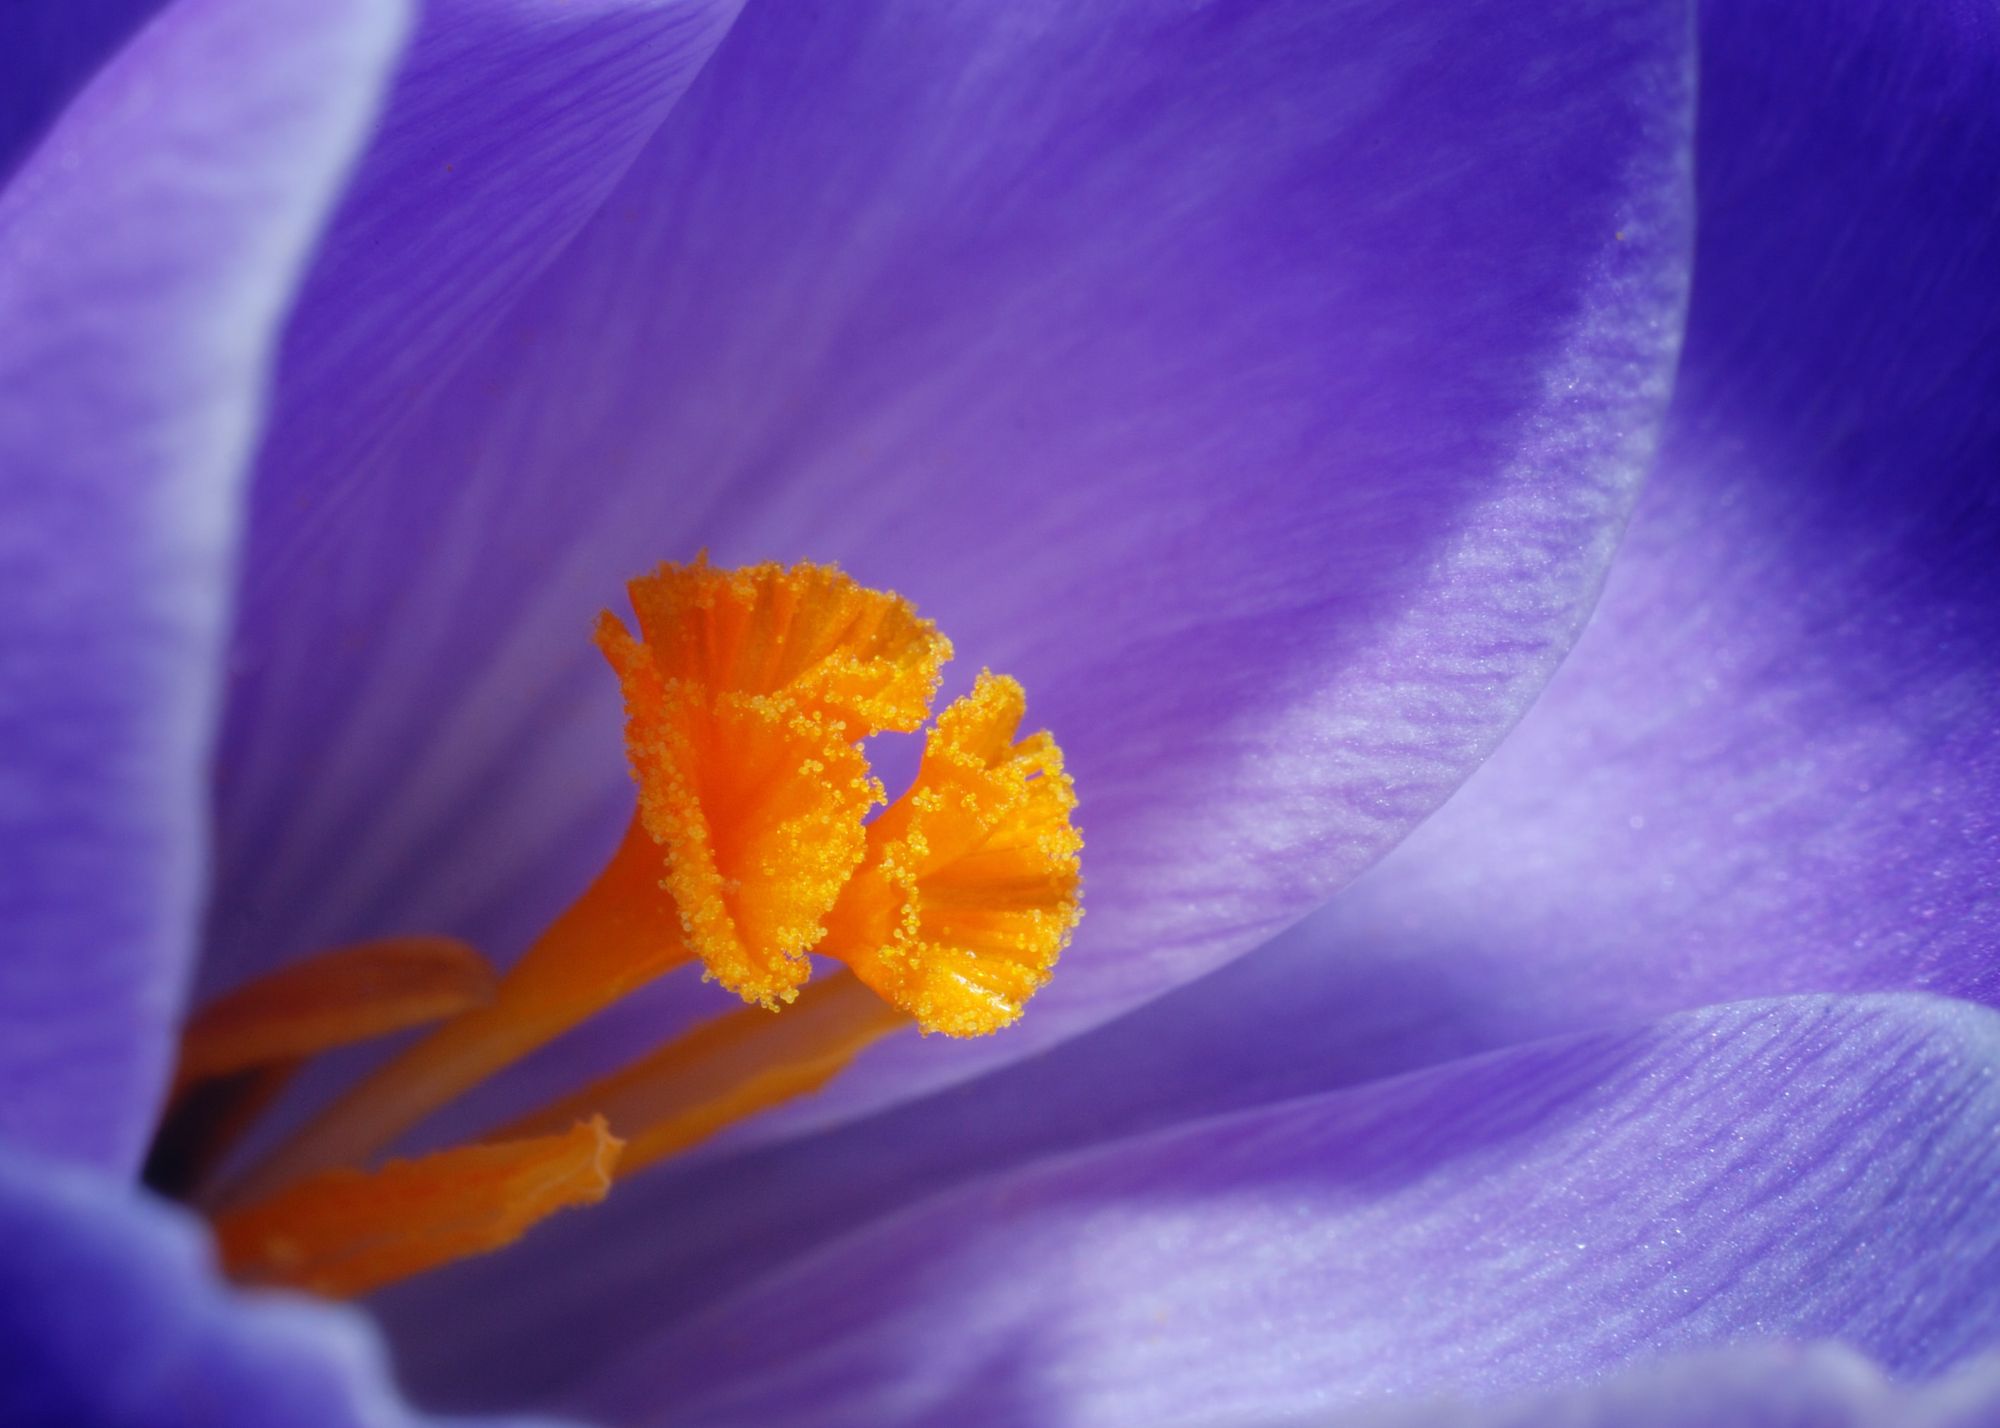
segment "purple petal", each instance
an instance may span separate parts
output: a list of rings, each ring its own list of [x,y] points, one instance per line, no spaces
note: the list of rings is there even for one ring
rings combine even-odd
[[[100,1428],[407,1428],[433,1421],[405,1410],[387,1375],[377,1339],[361,1315],[288,1296],[231,1294],[216,1282],[205,1232],[178,1212],[89,1173],[35,1161],[0,1149],[0,1420],[8,1424]]]
[[[1667,444],[1593,624],[1535,712],[1454,802],[1328,912],[1287,972],[1326,1014],[1307,1036],[1343,1044],[1348,1074],[1367,1074],[1560,1030],[1730,997],[1802,990],[1917,987],[2000,1001],[2000,484],[2000,225],[1993,221],[1992,180],[2000,150],[2000,46],[1991,27],[1952,7],[1849,5],[1835,25],[1819,5],[1715,6],[1704,47],[1701,241],[1688,341]]]
[[[14,3],[0,10],[0,183],[6,179],[82,84],[141,24],[160,8],[162,0],[66,0],[59,4]]]
[[[624,577],[662,557],[828,557],[914,598],[954,635],[964,662],[1018,673],[1070,754],[1084,803],[1089,919],[1063,974],[1019,1032],[975,1048],[895,1043],[818,1106],[831,1115],[1021,1055],[1241,952],[1339,886],[1434,807],[1514,720],[1579,626],[1648,451],[1684,280],[1688,27],[1671,6],[1266,5],[1254,7],[879,4],[752,7],[602,214],[399,449],[357,474],[313,564],[248,614],[246,650],[284,665],[237,722],[214,979],[320,944],[394,927],[438,926],[509,956],[602,859],[629,807],[613,686],[585,635]],[[686,1007],[648,1013],[648,1036]]]
[[[1292,1416],[1391,1395],[1500,1392],[1580,1381],[1649,1357],[1774,1336],[1841,1341],[1902,1377],[1940,1373],[1996,1342],[2000,1314],[2000,1016],[1966,1004],[1908,997],[1792,999],[1705,1010],[1641,1028],[1540,1044],[1407,1077],[1210,1120],[1023,1170],[888,1215],[713,1304],[693,1238],[733,1236],[726,1204],[706,1218],[677,1217],[680,1259],[633,1235],[617,1269],[590,1276],[588,1294],[650,1306],[658,1337],[580,1393],[594,1411],[620,1422],[784,1425],[838,1423],[1098,1424]],[[802,1216],[814,1216],[813,1170],[835,1147],[793,1155],[784,1182]],[[518,1376],[549,1344],[499,1343],[477,1375]],[[539,1312],[561,1315],[564,1287],[538,1279]],[[713,1307],[670,1323],[675,1298]]]
[[[398,41],[403,14],[395,0],[186,0],[138,37],[88,88],[0,198],[0,571],[6,615],[0,630],[0,918],[10,941],[0,964],[0,1131],[53,1152],[128,1167],[144,1140],[191,951],[207,821],[204,771],[239,490],[273,332],[308,243],[363,132]]]
[[[1465,1401],[1360,1411],[1312,1421],[1327,1428],[1740,1428],[1984,1428],[2000,1419],[2000,1358],[1984,1357],[1940,1383],[1911,1387],[1894,1384],[1866,1359],[1834,1345],[1762,1345],[1669,1360],[1626,1372],[1597,1385],[1494,1402]]]
[[[742,0],[428,0],[382,122],[308,275],[284,344],[270,430],[256,480],[244,585],[252,624],[284,625],[281,601],[306,589],[322,611],[347,592],[325,588],[322,546],[340,531],[353,471],[386,447],[479,347],[494,325],[592,216],[724,35]],[[312,664],[325,655],[281,642],[276,650],[246,645],[236,659],[233,713],[252,719],[259,682],[288,678],[287,658]]]

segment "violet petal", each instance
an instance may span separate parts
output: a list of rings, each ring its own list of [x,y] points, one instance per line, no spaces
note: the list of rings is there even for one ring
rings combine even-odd
[[[579,1393],[593,1410],[622,1422],[785,1425],[840,1422],[1086,1425],[1293,1415],[1392,1394],[1492,1393],[1580,1381],[1650,1357],[1775,1336],[1841,1341],[1900,1377],[1938,1374],[1990,1347],[2000,1330],[2000,1016],[1981,1007],[1911,995],[1791,999],[1706,1009],[1629,1031],[1578,1036],[1204,1122],[1045,1163],[889,1214],[714,1303],[714,1286],[628,1239],[621,1268],[589,1278],[588,1293],[650,1304],[657,1337]],[[664,1307],[678,1296],[710,1308],[678,1323]],[[537,1282],[542,1312],[558,1312],[564,1290]],[[792,1179],[803,1214],[812,1214],[810,1179]]]
[[[242,472],[259,412],[267,355],[296,271],[368,122],[403,29],[398,0],[183,0],[99,73],[0,197],[0,566],[6,616],[0,627],[0,919],[10,940],[0,964],[0,1131],[48,1151],[128,1168],[141,1148],[168,1057],[198,914],[208,813],[205,772]]]
[[[1017,1032],[977,1046],[887,1045],[815,1107],[841,1115],[1036,1049],[1243,951],[1338,887],[1431,809],[1502,734],[1560,656],[1588,607],[1648,451],[1685,279],[1689,29],[1675,6],[1568,4],[1517,11],[1375,2],[1202,9],[1151,3],[1011,9],[883,3],[752,7],[601,214],[398,449],[358,473],[297,586],[246,611],[250,657],[292,651],[236,728],[213,974],[219,982],[325,943],[395,928],[439,927],[510,957],[605,856],[629,808],[614,687],[586,635],[625,577],[666,556],[833,558],[918,600],[958,641],[962,664],[1018,673],[1069,753],[1084,804],[1088,919],[1065,968]],[[648,1038],[714,994],[638,1016]],[[596,1039],[600,1060],[636,1043]],[[558,1059],[540,1086],[581,1069]]]
[[[100,1428],[412,1428],[434,1421],[403,1408],[372,1327],[359,1313],[287,1295],[233,1293],[217,1282],[206,1232],[194,1220],[130,1188],[78,1169],[37,1161],[12,1148],[0,1148],[0,1420],[8,1424]]]
[[[291,660],[313,665],[327,654],[290,638],[260,644],[256,635],[287,628],[282,600],[305,590],[322,611],[356,597],[326,583],[321,544],[346,528],[352,477],[442,391],[502,317],[594,214],[725,34],[743,0],[428,0],[371,143],[316,254],[285,336],[270,422],[256,478],[243,584],[246,630],[233,665],[232,713],[254,720],[262,683],[292,676]],[[393,545],[371,552],[378,579],[411,553]]]
[[[1522,1038],[1731,997],[1798,991],[1916,987],[2000,1002],[2000,530],[2000,225],[1994,222],[1993,177],[2000,159],[2000,49],[1991,28],[1961,8],[1854,5],[1831,25],[1822,6],[1765,3],[1713,6],[1704,43],[1699,272],[1668,439],[1594,621],[1534,712],[1455,800],[1337,904],[1268,985],[1297,981],[1323,1012],[1315,1035],[1351,1075],[1375,1073]]]
[[[1896,1384],[1865,1358],[1836,1345],[1757,1345],[1651,1363],[1588,1386],[1495,1401],[1436,1402],[1285,1420],[1287,1428],[1985,1428],[2000,1418],[2000,1358],[1985,1356],[1938,1383]]]
[[[59,4],[12,4],[0,9],[0,183],[7,178],[81,86],[161,4],[163,0],[66,0]]]

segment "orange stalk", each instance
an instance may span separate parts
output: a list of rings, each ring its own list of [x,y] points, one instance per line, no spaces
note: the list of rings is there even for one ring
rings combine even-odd
[[[219,1217],[214,1227],[225,1270],[239,1282],[301,1288],[332,1297],[353,1297],[452,1261],[504,1247],[558,1209],[599,1202],[608,1190],[621,1145],[599,1118],[556,1135],[499,1144],[463,1147],[412,1160],[391,1162],[373,1173],[338,1169],[307,1178],[268,1200]]]
[[[844,972],[811,981],[792,1005],[779,1015],[747,1008],[707,1024],[574,1094],[518,1120],[496,1134],[500,1139],[542,1134],[589,1114],[602,1114],[626,1143],[618,1168],[621,1175],[641,1170],[764,1110],[816,1091],[883,1035],[913,1024],[908,1016],[884,1001],[852,975]]]
[[[659,852],[636,818],[603,871],[501,980],[491,1000],[450,1020],[369,1075],[301,1129],[221,1199],[226,1206],[264,1198],[293,1182],[323,1170],[363,1164],[440,1107],[627,994],[690,960],[672,902],[659,886]]]
[[[494,972],[473,949],[458,940],[432,935],[383,939],[330,950],[285,966],[217,998],[191,1017],[183,1033],[175,1088],[261,1066],[301,1061],[318,1053],[457,1014],[492,997]]]

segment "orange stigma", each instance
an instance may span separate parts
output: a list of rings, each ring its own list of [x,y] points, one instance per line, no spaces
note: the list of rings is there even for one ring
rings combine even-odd
[[[768,565],[722,572],[700,560],[689,566],[664,566],[628,587],[643,638],[635,640],[612,614],[601,616],[596,638],[619,677],[628,712],[627,741],[644,826],[663,852],[663,876],[690,944],[716,979],[746,1000],[772,1006],[792,998],[811,973],[806,953],[825,933],[821,922],[862,857],[864,815],[884,797],[863,756],[859,740],[882,731],[914,731],[925,719],[951,646],[897,596],[864,589],[833,567]]]
[[[230,994],[190,1024],[174,1116],[155,1151],[162,1185],[190,1184],[215,1214],[230,1271],[242,1279],[351,1295],[510,1241],[554,1210],[599,1199],[613,1181],[825,1084],[872,1042],[911,1026],[956,1037],[987,1034],[1013,1022],[1050,974],[1081,916],[1076,796],[1049,734],[1018,735],[1027,701],[1019,683],[987,673],[936,719],[912,787],[888,807],[862,743],[877,734],[918,732],[929,715],[951,644],[899,596],[865,588],[831,565],[716,569],[701,558],[635,579],[628,587],[638,634],[607,612],[595,633],[625,696],[627,756],[638,792],[635,816],[602,872],[497,981],[470,950],[437,938],[404,938],[309,960]],[[661,975],[694,963],[752,1007],[720,1015],[615,1073],[520,1119],[485,1142],[367,1169],[409,1130],[506,1067]],[[210,1174],[299,1063],[328,1046],[444,1018],[232,1179]],[[847,967],[808,989],[815,953]]]
[[[817,951],[845,961],[863,982],[915,1019],[925,1031],[965,1038],[990,1033],[1018,1019],[1030,997],[1045,983],[1080,918],[1080,837],[1070,819],[1077,800],[1057,747],[1045,731],[1016,741],[1026,696],[1017,681],[982,672],[973,693],[947,707],[927,737],[922,763],[911,790],[868,828],[866,865],[847,883],[827,919],[828,935]]]

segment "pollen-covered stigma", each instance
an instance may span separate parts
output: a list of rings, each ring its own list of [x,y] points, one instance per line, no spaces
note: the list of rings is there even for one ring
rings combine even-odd
[[[239,1280],[352,1296],[514,1240],[555,1210],[601,1200],[617,1179],[827,1082],[873,1041],[907,1026],[963,1038],[1008,1026],[1048,978],[1082,913],[1074,789],[1048,732],[1019,736],[1026,698],[1016,681],[986,672],[935,719],[911,787],[891,803],[863,753],[866,738],[923,729],[951,644],[898,595],[867,589],[830,565],[717,569],[700,558],[630,582],[636,631],[606,612],[595,635],[621,686],[638,808],[608,864],[503,976],[463,944],[431,936],[386,939],[308,957],[220,998],[189,1022],[175,1089],[148,1173],[210,1212],[226,1269]],[[744,1002],[617,1071],[468,1145],[376,1164],[407,1131],[504,1068],[662,975],[694,965]],[[229,1173],[233,1150],[298,1067],[321,1051],[430,1022],[432,1028],[245,1169]]]

